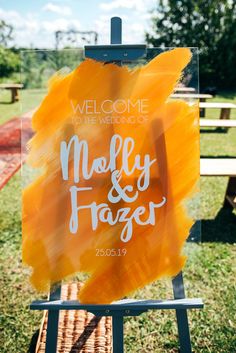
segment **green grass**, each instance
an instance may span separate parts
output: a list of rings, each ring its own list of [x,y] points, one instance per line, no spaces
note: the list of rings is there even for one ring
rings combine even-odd
[[[0,238],[0,256],[1,282],[0,286],[1,290],[1,304],[0,325],[1,329],[0,352],[26,352],[32,335],[39,324],[40,314],[35,312],[29,313],[28,307],[30,302],[36,295],[28,284],[28,277],[29,271],[22,267],[21,262],[21,216],[20,199],[21,195],[20,180],[20,174],[18,172],[2,190],[0,194],[0,227],[1,231]]]
[[[236,264],[236,213],[221,209],[228,178],[201,178],[201,185],[202,244],[187,243],[185,251],[188,255],[188,261],[184,271],[186,291],[189,297],[203,297],[205,304],[205,309],[189,311],[189,315],[193,348],[194,353],[236,353],[236,286],[235,282]],[[29,303],[38,296],[30,286],[28,280],[29,270],[21,265],[21,244],[20,175],[18,172],[0,192],[0,246],[0,265],[2,275],[0,281],[1,294],[0,323],[0,353],[23,353],[27,352],[34,334],[40,326],[41,313],[29,311]],[[171,311],[151,311],[138,317],[125,319],[125,335],[126,353],[158,353],[177,352],[177,337],[175,313]],[[201,134],[201,154],[205,156],[236,156],[236,129],[229,129],[228,132],[209,132]],[[164,298],[173,296],[170,281],[166,280],[149,285],[135,293],[136,298]],[[15,105],[0,105],[0,119],[5,110],[5,120],[14,114]],[[29,108],[34,96],[39,98],[41,92],[26,91],[25,95],[29,100]],[[228,99],[236,101],[236,95]],[[225,101],[226,97],[221,97]]]
[[[8,90],[2,90],[1,88],[0,93],[0,124],[1,124],[7,121],[11,118],[14,117],[18,117],[24,113],[31,110],[32,109],[39,104],[43,97],[45,93],[45,90],[41,89],[33,90],[22,90],[20,94],[20,98],[19,102],[11,103],[11,92]]]

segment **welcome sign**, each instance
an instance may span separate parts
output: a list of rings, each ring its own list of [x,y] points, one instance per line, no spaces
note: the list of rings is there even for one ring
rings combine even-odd
[[[80,293],[80,301],[86,303],[109,303],[161,277],[175,275],[184,267],[185,259],[182,249],[193,222],[186,209],[185,203],[195,191],[199,175],[199,150],[198,111],[197,106],[169,98],[182,75],[183,70],[191,60],[191,50],[182,48],[168,51],[159,55],[146,64],[132,69],[125,66],[120,67],[114,64],[105,64],[87,59],[69,74],[53,76],[50,81],[48,93],[32,118],[32,125],[35,133],[29,144],[27,165],[39,172],[23,191],[23,261],[33,268],[31,281],[38,290],[48,290],[50,285],[80,271],[89,274],[89,278],[85,283]]]

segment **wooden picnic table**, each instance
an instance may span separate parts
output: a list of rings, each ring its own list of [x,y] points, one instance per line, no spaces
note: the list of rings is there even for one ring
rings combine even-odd
[[[236,158],[200,158],[200,172],[201,176],[228,176],[229,179],[225,195],[224,203],[224,207],[236,208]]]
[[[236,108],[236,104],[225,102],[220,103],[214,102],[200,102],[199,107],[205,109],[220,109],[220,119],[229,119],[230,117],[230,115],[231,109],[235,109]]]
[[[19,101],[19,89],[21,89],[23,88],[23,84],[9,83],[5,83],[7,84],[0,84],[0,89],[4,89],[11,90],[11,102],[13,103],[17,101]]]
[[[205,94],[191,93],[184,94],[182,93],[175,93],[170,96],[173,98],[179,98],[188,100],[195,99],[199,99],[201,103],[202,102],[205,102],[207,98],[208,99],[213,98],[213,96],[209,94]]]

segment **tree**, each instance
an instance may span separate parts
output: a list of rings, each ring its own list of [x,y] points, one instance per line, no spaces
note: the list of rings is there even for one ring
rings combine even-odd
[[[5,47],[9,44],[7,43],[13,39],[12,36],[13,27],[9,24],[2,20],[0,20],[0,45]]]
[[[152,25],[152,33],[146,33],[146,41],[156,47],[163,46],[169,47],[182,46],[199,48],[200,83],[202,88],[209,86],[216,86],[219,88],[227,88],[236,89],[236,2],[229,0],[159,0],[156,9],[153,10]]]

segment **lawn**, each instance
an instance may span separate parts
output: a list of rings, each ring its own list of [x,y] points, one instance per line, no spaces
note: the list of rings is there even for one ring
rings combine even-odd
[[[188,261],[184,271],[186,291],[189,297],[203,297],[205,304],[204,310],[194,310],[189,313],[193,351],[197,353],[236,353],[236,286],[235,282],[236,264],[236,213],[222,209],[222,203],[227,182],[227,178],[201,178],[201,207],[202,229],[202,243],[187,243],[185,249],[188,256]],[[0,280],[1,294],[1,312],[0,321],[1,330],[0,353],[25,353],[34,342],[35,334],[40,325],[41,313],[29,311],[29,303],[38,296],[30,286],[28,282],[29,269],[22,267],[21,261],[21,217],[20,200],[21,194],[20,177],[18,172],[0,192],[0,240],[1,244],[0,263],[2,276]],[[125,326],[125,341],[127,353],[158,353],[177,352],[177,336],[174,312],[158,312],[151,311],[136,318],[127,318]],[[236,156],[236,129],[230,129],[226,132],[212,130],[201,134],[201,156]],[[164,298],[172,296],[170,281],[166,280],[152,284],[135,293],[135,297],[150,298]],[[19,113],[20,103],[6,104],[0,103],[0,123]],[[39,103],[43,91],[26,91],[21,93],[25,96],[27,102],[22,111],[31,109]],[[229,95],[223,94],[213,99],[217,101],[236,101],[236,95]],[[212,111],[206,116],[211,117],[218,117],[219,111]]]
[[[33,90],[22,90],[20,93],[20,101],[13,104],[11,102],[11,96],[10,91],[6,90],[0,90],[0,124],[1,124],[7,121],[11,118],[14,117],[19,116],[23,113],[29,111],[39,104],[43,97],[45,93],[45,89],[37,89]]]

